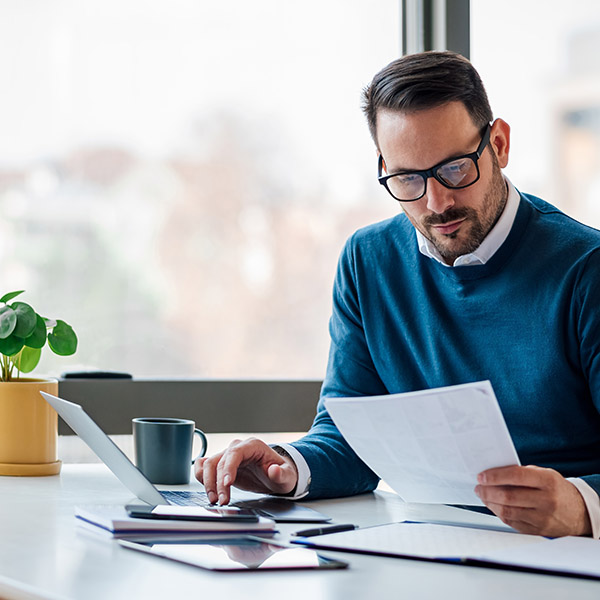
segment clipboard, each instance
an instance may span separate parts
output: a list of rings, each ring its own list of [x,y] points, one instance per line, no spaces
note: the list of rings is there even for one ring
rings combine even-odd
[[[397,522],[344,532],[308,538],[298,538],[292,542],[310,548],[408,559],[504,569],[591,579],[600,579],[600,541],[587,538],[569,536],[551,539],[533,535],[429,523],[407,522]]]

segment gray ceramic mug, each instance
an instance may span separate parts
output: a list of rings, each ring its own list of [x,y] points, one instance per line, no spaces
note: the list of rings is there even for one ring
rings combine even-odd
[[[196,459],[205,456],[207,449],[207,441],[204,433],[195,427],[195,421],[175,418],[136,418],[132,419],[135,461],[137,467],[152,483],[167,484],[189,484],[191,465]],[[202,449],[198,456],[191,458],[194,433],[202,439]]]

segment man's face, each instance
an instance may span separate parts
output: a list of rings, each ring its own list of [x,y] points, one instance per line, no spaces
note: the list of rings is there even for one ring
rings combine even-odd
[[[401,203],[403,209],[414,226],[433,243],[446,263],[452,264],[457,257],[474,251],[480,244],[499,218],[505,206],[507,192],[500,168],[506,166],[508,160],[509,132],[508,124],[498,119],[492,127],[490,142],[479,159],[480,179],[472,186],[462,189],[448,189],[432,177],[427,180],[427,190],[425,196],[415,201]],[[459,102],[452,102],[435,108],[409,113],[384,110],[379,112],[377,118],[377,135],[379,148],[385,162],[386,172],[390,174],[402,171],[425,170],[445,160],[476,151],[481,139],[481,132],[473,123],[464,105]]]

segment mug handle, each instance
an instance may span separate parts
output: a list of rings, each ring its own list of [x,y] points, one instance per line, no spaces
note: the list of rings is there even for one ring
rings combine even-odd
[[[196,428],[194,431],[195,434],[199,435],[202,441],[202,448],[200,452],[200,453],[191,461],[193,465],[197,459],[205,456],[207,449],[207,439],[204,433],[204,432],[199,429]]]

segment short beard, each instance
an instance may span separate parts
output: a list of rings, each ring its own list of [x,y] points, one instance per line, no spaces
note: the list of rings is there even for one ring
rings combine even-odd
[[[486,192],[482,206],[483,210],[479,212],[470,207],[452,208],[441,214],[434,214],[423,218],[420,224],[419,230],[435,247],[443,259],[447,264],[452,265],[458,257],[474,252],[480,245],[499,219],[505,207],[508,194],[506,184],[504,179],[495,154],[491,152],[493,169],[490,187]],[[430,233],[431,226],[446,223],[464,218],[470,225],[469,237],[460,248],[451,249],[446,247],[434,238]],[[457,239],[460,230],[444,236],[448,239]]]

